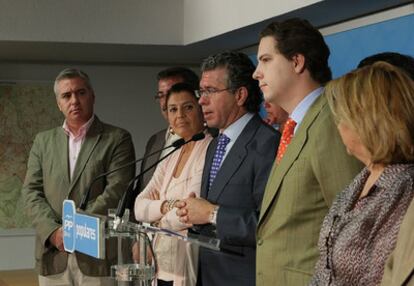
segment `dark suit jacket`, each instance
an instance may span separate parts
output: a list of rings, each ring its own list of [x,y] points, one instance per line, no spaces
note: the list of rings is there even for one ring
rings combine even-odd
[[[131,209],[131,219],[135,220],[135,216],[133,214],[135,200],[138,195],[146,186],[152,177],[156,167],[155,165],[154,167],[144,174],[141,178],[137,183],[130,196],[128,200],[127,208]],[[154,152],[163,148],[165,144],[165,137],[167,130],[163,129],[152,135],[147,142],[145,149],[144,157],[145,157]],[[140,167],[140,173],[153,164],[160,158],[161,152],[158,153],[143,160]]]
[[[263,123],[259,116],[255,115],[247,124],[227,155],[209,191],[208,188],[209,175],[217,143],[217,138],[213,140],[207,151],[205,165],[202,178],[201,196],[211,202],[220,206],[217,217],[217,225],[215,231],[216,236],[221,240],[221,253],[200,247],[200,271],[198,279],[203,286],[218,285],[232,286],[255,285],[255,271],[256,239],[255,234],[258,216],[265,187],[277,150],[280,138],[280,134],[269,126]],[[211,225],[201,226],[200,233],[207,234],[211,229]]]
[[[74,200],[76,206],[79,206],[81,199],[95,177],[105,172],[116,168],[134,160],[134,150],[130,134],[122,129],[103,123],[96,117],[87,133],[81,148],[71,181],[69,175],[68,146],[68,137],[61,126],[38,134],[35,139],[30,153],[25,181],[22,190],[22,194],[28,216],[36,230],[36,243],[35,248],[36,268],[39,274],[46,276],[63,272],[67,265],[67,253],[59,251],[49,243],[48,238],[55,230],[61,227],[62,215],[62,203],[66,198]],[[115,208],[129,181],[133,176],[135,168],[131,166],[118,171],[95,182],[92,188],[86,211],[92,213],[106,215],[109,208]],[[110,265],[116,264],[116,240],[106,240],[106,259],[99,260],[80,253],[76,253],[77,262],[82,273],[89,276],[109,276]]]
[[[151,136],[146,145],[144,157],[151,153],[163,148],[165,144],[165,138],[167,130],[163,129],[164,130],[159,131]],[[156,162],[160,158],[161,152],[160,152],[143,160],[141,164],[140,171],[141,172]],[[143,190],[151,179],[156,168],[156,166],[149,171],[143,175],[140,181],[140,189]]]

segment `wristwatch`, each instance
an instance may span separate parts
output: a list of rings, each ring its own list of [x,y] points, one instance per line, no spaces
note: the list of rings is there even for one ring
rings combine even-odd
[[[213,210],[210,214],[209,221],[212,225],[216,225],[217,221],[217,215],[219,208],[219,206],[215,206]]]

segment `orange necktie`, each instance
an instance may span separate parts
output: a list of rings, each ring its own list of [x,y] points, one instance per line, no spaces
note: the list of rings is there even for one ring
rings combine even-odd
[[[289,118],[288,119],[285,124],[282,134],[281,140],[279,145],[277,154],[276,159],[276,163],[279,164],[279,163],[283,157],[284,154],[293,136],[296,123],[293,119]]]

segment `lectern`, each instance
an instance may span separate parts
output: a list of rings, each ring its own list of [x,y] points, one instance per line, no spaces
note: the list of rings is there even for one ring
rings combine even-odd
[[[189,243],[219,251],[220,241],[215,238],[192,234],[185,235],[166,229],[156,227],[140,223],[134,223],[129,221],[129,214],[128,209],[125,213],[120,224],[114,224],[114,210],[109,210],[107,217],[76,211],[74,202],[70,200],[65,200],[63,204],[63,213],[64,247],[67,252],[72,252],[77,251],[101,259],[105,258],[105,239],[113,238],[117,238],[117,247],[118,257],[117,264],[111,266],[111,276],[118,281],[118,285],[134,285],[145,286],[150,285],[156,276],[157,266],[156,258],[152,246],[151,238],[157,235],[163,235],[182,240]],[[138,250],[134,256],[132,249]],[[132,284],[127,283],[134,281]]]

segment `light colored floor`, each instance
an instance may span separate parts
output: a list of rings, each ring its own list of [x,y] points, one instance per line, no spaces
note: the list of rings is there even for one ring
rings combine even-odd
[[[29,269],[27,270],[22,270],[4,271],[0,271],[0,286],[38,286],[38,277],[36,273],[33,269]]]

